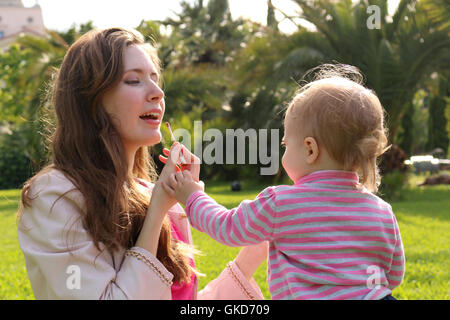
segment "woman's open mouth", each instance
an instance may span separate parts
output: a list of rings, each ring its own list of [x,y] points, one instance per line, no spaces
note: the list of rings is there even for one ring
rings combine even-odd
[[[149,124],[156,125],[154,124],[159,125],[161,122],[161,112],[153,111],[152,112],[148,112],[141,115],[139,117],[147,123]]]

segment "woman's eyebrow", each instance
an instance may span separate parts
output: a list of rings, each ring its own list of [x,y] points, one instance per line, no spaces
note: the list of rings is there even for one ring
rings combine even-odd
[[[133,69],[129,69],[125,71],[125,73],[130,72],[134,72],[143,73],[143,70],[138,68],[131,68]]]
[[[134,69],[129,69],[125,71],[125,73],[132,72],[136,72],[142,74],[144,74],[145,73],[143,69],[137,68],[132,68]],[[150,72],[150,74],[154,75],[153,74],[157,75],[159,74],[155,71],[154,71]]]

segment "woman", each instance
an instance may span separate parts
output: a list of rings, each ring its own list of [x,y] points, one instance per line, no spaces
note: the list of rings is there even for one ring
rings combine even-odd
[[[25,256],[27,271],[36,299],[263,299],[262,293],[251,276],[267,255],[267,248],[265,244],[242,250],[218,277],[197,294],[197,282],[190,229],[182,208],[163,189],[158,182],[154,185],[148,181],[155,181],[156,173],[147,148],[161,141],[160,127],[165,109],[164,94],[160,87],[160,69],[156,50],[144,41],[142,35],[135,31],[114,28],[92,31],[84,35],[69,48],[56,78],[53,90],[52,103],[55,109],[57,124],[51,142],[52,162],[28,181],[22,191],[22,201],[19,209],[18,230],[19,244]],[[198,159],[184,148],[183,153],[192,164],[182,167],[191,171],[198,181],[199,169]],[[177,159],[169,158],[160,176],[164,177],[175,172]],[[172,148],[177,148],[173,154],[180,154],[182,146],[176,143]]]

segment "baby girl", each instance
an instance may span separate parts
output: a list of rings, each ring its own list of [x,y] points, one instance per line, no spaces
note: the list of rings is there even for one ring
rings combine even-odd
[[[332,70],[325,69],[316,80],[302,87],[290,103],[285,115],[283,144],[285,149],[281,164],[294,185],[271,186],[265,189],[252,201],[246,200],[233,209],[229,210],[216,202],[204,192],[203,184],[194,181],[189,171],[178,172],[163,183],[165,189],[181,203],[185,204],[188,217],[194,228],[206,233],[218,241],[229,246],[247,246],[265,241],[269,241],[268,282],[272,299],[389,299],[394,288],[400,285],[404,276],[404,253],[398,225],[390,205],[375,195],[380,182],[376,160],[386,149],[387,141],[384,123],[384,111],[375,93],[348,77],[348,70],[356,70],[346,65],[342,70],[335,66]]]

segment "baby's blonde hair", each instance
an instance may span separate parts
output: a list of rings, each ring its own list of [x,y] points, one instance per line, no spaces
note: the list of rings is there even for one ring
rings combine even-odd
[[[360,179],[360,183],[372,192],[377,192],[381,179],[377,164],[377,158],[387,150],[387,131],[384,124],[384,110],[375,93],[362,85],[363,77],[357,68],[346,65],[322,65],[312,71],[318,71],[313,81],[301,87],[287,109],[286,118],[290,117],[295,121],[302,135],[302,140],[309,136],[315,138],[320,147],[324,147],[330,156],[344,167],[344,170],[358,172]]]

